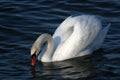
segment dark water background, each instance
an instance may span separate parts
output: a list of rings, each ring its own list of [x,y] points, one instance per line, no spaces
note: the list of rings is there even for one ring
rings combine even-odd
[[[65,0],[0,0],[0,80],[120,80],[120,27],[120,1],[118,0]],[[80,15],[83,14],[89,14],[98,15],[102,17],[106,22],[103,24],[111,23],[111,26],[107,36],[102,46],[102,50],[97,51],[93,54],[92,55],[74,59],[55,63],[49,63],[49,64],[39,62],[37,63],[36,72],[32,71],[31,72],[30,59],[31,59],[30,54],[30,49],[33,43],[40,34],[45,33],[53,34],[55,30],[64,19],[71,15]]]

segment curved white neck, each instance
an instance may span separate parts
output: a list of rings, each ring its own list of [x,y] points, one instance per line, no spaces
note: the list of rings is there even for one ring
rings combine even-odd
[[[37,50],[36,55],[38,55],[38,59],[42,61],[43,62],[51,62],[52,61],[52,57],[54,46],[53,37],[52,39],[51,35],[47,34],[44,34],[40,35],[33,45],[34,46],[36,46],[36,52]],[[41,54],[39,54],[40,50],[42,46],[46,41],[47,43],[47,47],[45,52]]]

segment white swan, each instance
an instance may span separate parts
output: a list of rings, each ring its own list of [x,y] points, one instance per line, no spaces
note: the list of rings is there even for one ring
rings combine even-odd
[[[102,28],[102,26],[101,21],[96,17],[92,15],[83,15],[74,17],[71,16],[64,20],[56,30],[52,37],[51,35],[45,33],[45,34],[40,35],[33,45],[31,49],[32,63],[30,64],[34,65],[35,63],[35,57],[38,56],[38,60],[42,61],[43,62],[47,62],[60,61],[68,59],[77,57],[86,55],[91,53],[95,50],[99,49],[101,44],[103,41],[108,30],[110,25],[106,26],[108,27]],[[46,49],[45,47],[40,54],[40,51],[42,46],[46,41],[47,43]]]

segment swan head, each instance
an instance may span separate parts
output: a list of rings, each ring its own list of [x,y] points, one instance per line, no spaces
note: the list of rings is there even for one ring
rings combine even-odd
[[[31,51],[30,55],[31,53],[31,66],[34,67],[36,63],[37,59],[37,55],[38,55],[41,49],[40,44],[41,44],[40,41],[40,37],[38,37],[38,38],[34,43],[32,46]]]
[[[36,57],[38,57],[38,60],[45,61],[43,62],[48,61],[46,62],[51,61],[51,56],[53,52],[54,45],[53,38],[51,37],[52,36],[46,33],[43,34],[41,34],[37,39],[32,46],[31,51],[31,59],[32,57],[31,62],[32,67],[34,67],[36,63],[36,59],[37,61]]]
[[[32,47],[31,50],[31,66],[34,67],[36,63],[37,50],[38,49],[36,49]]]

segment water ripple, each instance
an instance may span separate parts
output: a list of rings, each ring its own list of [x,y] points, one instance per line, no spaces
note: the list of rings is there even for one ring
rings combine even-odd
[[[120,22],[120,11],[119,9],[120,5],[120,1],[118,0],[86,0],[82,1],[70,0],[61,0],[57,1],[53,0],[30,0],[32,1],[24,0],[17,1],[15,0],[0,0],[0,55],[0,79],[3,80],[23,79],[27,80],[40,79],[61,80],[68,80],[66,79],[74,80],[78,80],[82,79],[82,80],[86,79],[93,80],[99,79],[97,80],[116,80],[120,79],[120,70],[119,65],[120,57],[119,52],[120,54],[120,44],[119,46],[120,41],[119,36],[120,38],[120,28],[119,30]],[[35,40],[40,34],[45,33],[53,34],[55,30],[64,19],[71,15],[76,16],[74,15],[79,15],[82,14],[92,14],[97,15],[102,17],[105,21],[102,25],[106,25],[111,22],[111,26],[105,41],[102,46],[103,50],[104,51],[99,51],[95,52],[95,54],[82,58],[74,59],[61,62],[47,64],[39,62],[37,63],[36,72],[33,71],[34,75],[32,74],[30,64],[30,49],[32,45]]]

